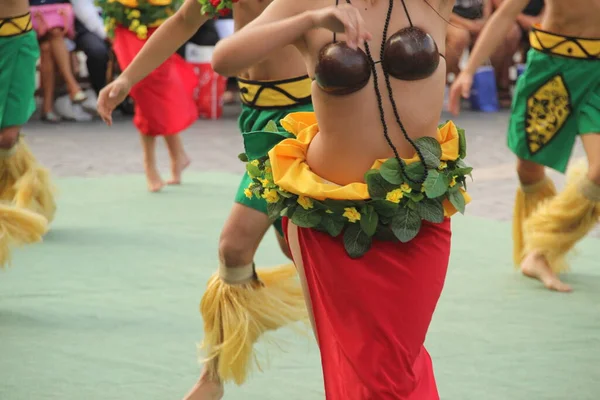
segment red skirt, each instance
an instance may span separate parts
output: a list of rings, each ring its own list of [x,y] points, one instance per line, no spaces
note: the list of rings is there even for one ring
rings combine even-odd
[[[198,78],[194,72],[192,66],[186,63],[184,59],[175,53],[159,67],[133,87],[130,94],[135,103],[135,109],[134,124],[142,134],[152,136],[177,134],[192,125],[198,118],[198,113],[193,94],[198,82]],[[139,53],[146,41],[138,38],[136,34],[120,26],[116,28],[113,48],[122,71],[133,61],[135,56]],[[149,36],[156,30],[149,29]]]
[[[327,400],[439,400],[431,359],[424,346],[427,331],[444,284],[449,259],[451,240],[450,219],[440,224],[424,223],[418,236],[408,243],[374,241],[372,247],[361,259],[351,259],[345,251],[342,236],[336,238],[312,229],[298,228],[298,237],[314,315],[321,356]],[[288,220],[284,219],[284,231],[287,235]]]

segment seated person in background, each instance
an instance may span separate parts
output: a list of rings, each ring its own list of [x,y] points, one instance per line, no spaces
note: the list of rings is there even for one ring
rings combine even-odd
[[[98,10],[94,4],[94,0],[71,0],[71,2],[75,16],[75,41],[77,48],[85,54],[87,59],[86,64],[89,75],[89,80],[92,87],[96,94],[106,85],[106,74],[109,57],[109,47],[103,21]]]
[[[521,48],[523,49],[524,57],[523,62],[526,61],[527,52],[530,48],[529,41],[529,32],[533,25],[541,23],[542,18],[545,6],[545,0],[531,0],[527,6],[517,18],[517,23],[521,32]]]
[[[464,51],[472,46],[492,12],[492,9],[490,0],[457,0],[450,17],[450,23],[447,28],[446,45],[446,52],[447,72],[457,75],[460,71],[459,67],[459,63]]]
[[[44,14],[35,6],[47,6],[53,4],[69,4],[68,7],[71,7],[68,1],[62,0],[30,0],[31,12],[34,25],[38,38],[41,52],[40,67],[40,74],[43,93],[42,119],[51,122],[57,122],[61,119],[53,112],[54,95],[56,78],[55,69],[56,65],[66,84],[70,99],[74,103],[81,103],[87,99],[86,95],[82,90],[73,73],[71,56],[70,55],[65,42],[65,29],[57,27],[49,28],[45,19]]]

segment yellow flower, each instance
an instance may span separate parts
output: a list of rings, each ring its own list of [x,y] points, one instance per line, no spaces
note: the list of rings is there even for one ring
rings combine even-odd
[[[267,179],[257,178],[261,183],[263,186],[263,187],[268,185],[271,182]]]
[[[279,195],[276,190],[272,189],[266,189],[263,194],[262,196],[267,202],[268,203],[275,203],[279,201]]]
[[[249,188],[245,188],[247,189],[244,189],[244,195],[249,199],[253,198],[252,197],[252,192]]]
[[[449,185],[451,187],[455,186],[456,184],[456,176],[452,177],[452,179]]]
[[[299,196],[298,200],[297,198],[297,203],[299,204],[306,210],[310,209],[314,207],[313,201],[311,198],[303,196]]]
[[[437,168],[440,170],[443,170],[447,168],[447,163],[443,161],[439,164],[441,165]]]
[[[133,21],[132,19],[129,29],[132,31],[136,31],[137,28],[140,27],[140,21],[138,19],[134,19]]]
[[[254,160],[250,162],[250,164],[258,167],[259,166],[259,162],[258,160]]]
[[[146,26],[142,25],[137,28],[136,33],[139,39],[146,39],[147,37],[147,33],[148,31]]]
[[[354,223],[362,218],[360,214],[356,209],[355,207],[346,207],[343,216],[347,218],[351,223]]]
[[[401,201],[399,200],[403,198],[403,193],[401,189],[396,189],[387,193],[386,198],[386,200],[394,203],[398,203]]]
[[[409,193],[413,192],[412,191],[412,189],[407,183],[403,183],[400,188],[402,192]]]
[[[128,14],[127,18],[130,19],[137,18],[135,19],[140,18],[141,14],[139,10],[131,10]]]

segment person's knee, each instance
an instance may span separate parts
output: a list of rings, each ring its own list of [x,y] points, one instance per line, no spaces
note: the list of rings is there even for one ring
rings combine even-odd
[[[460,28],[453,28],[448,30],[446,41],[447,51],[449,50],[460,55],[469,45],[471,40],[469,32],[464,29]]]
[[[18,126],[13,126],[6,128],[0,129],[0,149],[5,149],[3,150],[9,149],[15,146],[17,142],[19,137],[20,127]]]
[[[545,170],[544,166],[531,161],[526,160],[522,159],[518,159],[517,164],[517,171],[520,182],[525,185],[530,185],[538,182],[545,178]]]
[[[39,43],[39,45],[40,51],[42,55],[49,54],[51,50],[50,43],[47,41],[43,41]]]
[[[245,234],[249,235],[249,232],[245,232],[241,226],[235,233],[224,231],[221,235],[219,242],[219,257],[226,267],[237,267],[246,265],[253,262],[255,251],[244,238]]]
[[[49,29],[48,36],[51,38],[55,38],[53,39],[59,38],[63,38],[64,36],[63,30],[60,28],[54,28],[50,30]]]

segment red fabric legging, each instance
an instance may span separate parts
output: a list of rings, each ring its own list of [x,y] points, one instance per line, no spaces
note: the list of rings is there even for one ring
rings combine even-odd
[[[198,113],[194,98],[194,91],[198,83],[198,78],[195,74],[192,66],[188,64],[178,54],[174,54],[148,76],[133,87],[130,94],[135,103],[134,125],[142,134],[152,136],[177,134],[192,125],[198,118]],[[116,28],[113,47],[120,67],[123,71],[130,64],[142,48],[146,41],[138,38],[136,34],[120,26]],[[153,34],[156,29],[149,29],[149,36]]]
[[[444,284],[449,259],[451,240],[450,219],[440,224],[424,223],[418,236],[408,243],[377,241],[361,259],[351,259],[344,250],[342,235],[336,238],[312,229],[298,228],[298,239],[314,314],[317,336],[319,341],[327,400],[439,400],[431,359],[424,346],[427,331]],[[288,220],[284,219],[284,231],[287,235]]]

